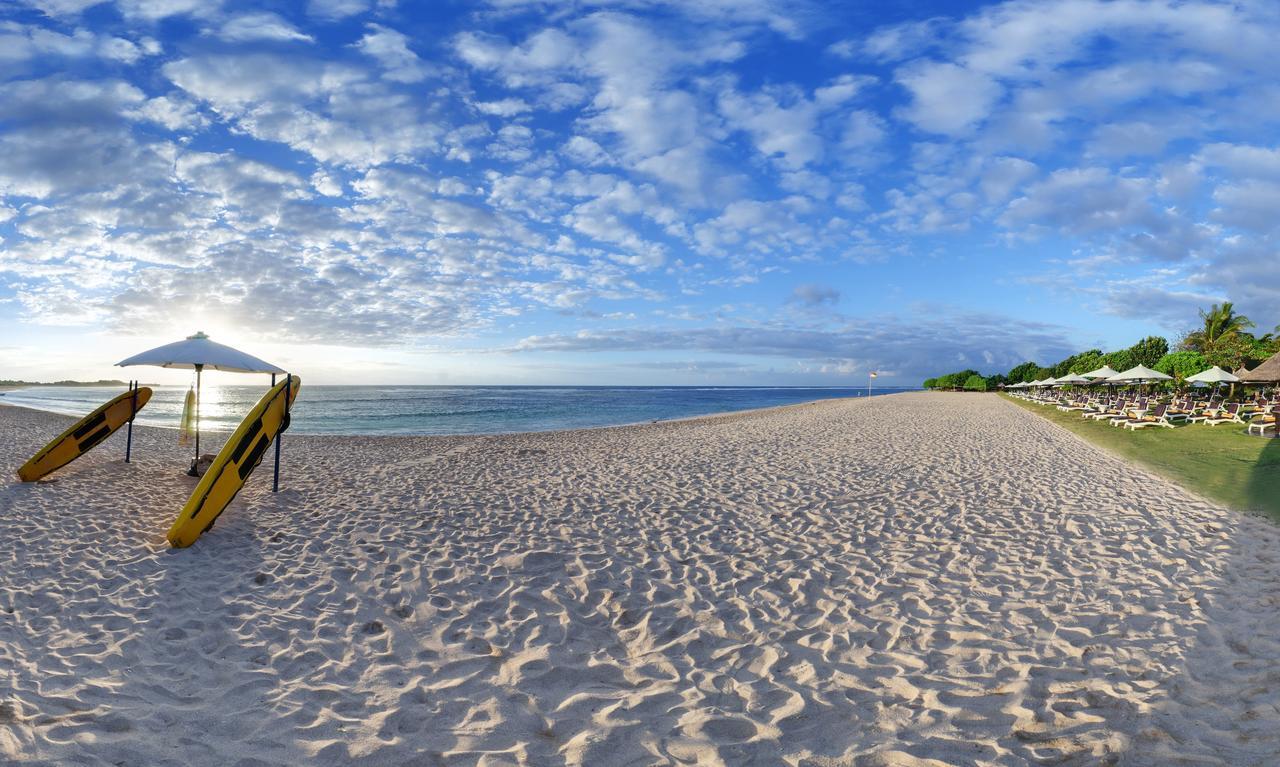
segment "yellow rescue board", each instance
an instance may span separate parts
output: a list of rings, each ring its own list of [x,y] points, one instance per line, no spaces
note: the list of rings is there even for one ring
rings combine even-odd
[[[288,375],[285,380],[273,387],[254,407],[227,441],[201,479],[187,503],[166,536],[173,547],[188,547],[211,526],[234,498],[279,433],[288,426],[288,414],[300,387],[300,378]]]
[[[80,420],[48,444],[17,471],[18,477],[25,482],[35,481],[60,468],[86,453],[132,419],[147,403],[153,394],[149,387],[140,387],[135,391],[127,392],[112,399]]]

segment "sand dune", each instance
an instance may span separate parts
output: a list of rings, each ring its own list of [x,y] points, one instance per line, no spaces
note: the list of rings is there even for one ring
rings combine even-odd
[[[1270,765],[1280,762],[1280,534],[1271,523],[1224,510],[1091,447],[1056,427],[993,396],[914,394],[831,402],[663,424],[563,433],[461,438],[287,438],[284,491],[272,496],[265,466],[214,528],[190,550],[169,550],[163,535],[193,485],[172,431],[139,429],[135,464],[123,465],[121,436],[41,484],[19,485],[12,471],[68,419],[10,407],[0,413],[0,760],[26,764],[231,765],[1021,765]]]

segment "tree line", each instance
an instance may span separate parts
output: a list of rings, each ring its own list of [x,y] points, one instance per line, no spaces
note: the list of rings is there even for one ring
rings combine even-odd
[[[1199,311],[1201,325],[1180,335],[1171,348],[1167,338],[1150,336],[1125,349],[1109,352],[1092,348],[1047,366],[1030,361],[1019,364],[1006,373],[984,375],[976,370],[968,369],[924,380],[923,388],[980,391],[994,390],[1000,386],[1083,373],[1107,366],[1119,372],[1141,364],[1171,376],[1179,383],[1189,376],[1215,365],[1230,371],[1243,367],[1252,368],[1262,361],[1280,352],[1280,325],[1270,332],[1258,336],[1248,331],[1257,325],[1246,316],[1236,313],[1231,301]]]

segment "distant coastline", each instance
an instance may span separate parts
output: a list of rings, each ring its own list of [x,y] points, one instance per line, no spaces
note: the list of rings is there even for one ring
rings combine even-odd
[[[38,382],[15,380],[0,380],[0,390],[34,387],[94,387],[117,386],[128,386],[128,381],[102,379],[97,381],[81,381],[67,380],[52,382]]]

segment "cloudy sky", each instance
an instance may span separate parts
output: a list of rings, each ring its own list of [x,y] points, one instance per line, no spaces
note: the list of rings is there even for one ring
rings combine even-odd
[[[822,3],[727,0],[478,1],[342,0],[243,3],[231,0],[26,0],[0,5],[0,379],[117,376],[110,364],[129,353],[202,329],[322,382],[863,384],[873,368],[890,384],[970,365],[992,373],[1027,359],[1049,362],[1081,348],[1126,346],[1147,333],[1173,334],[1195,321],[1196,308],[1227,298],[1268,328],[1280,321],[1280,80],[1275,63],[1280,7],[1276,2],[1101,1]]]

